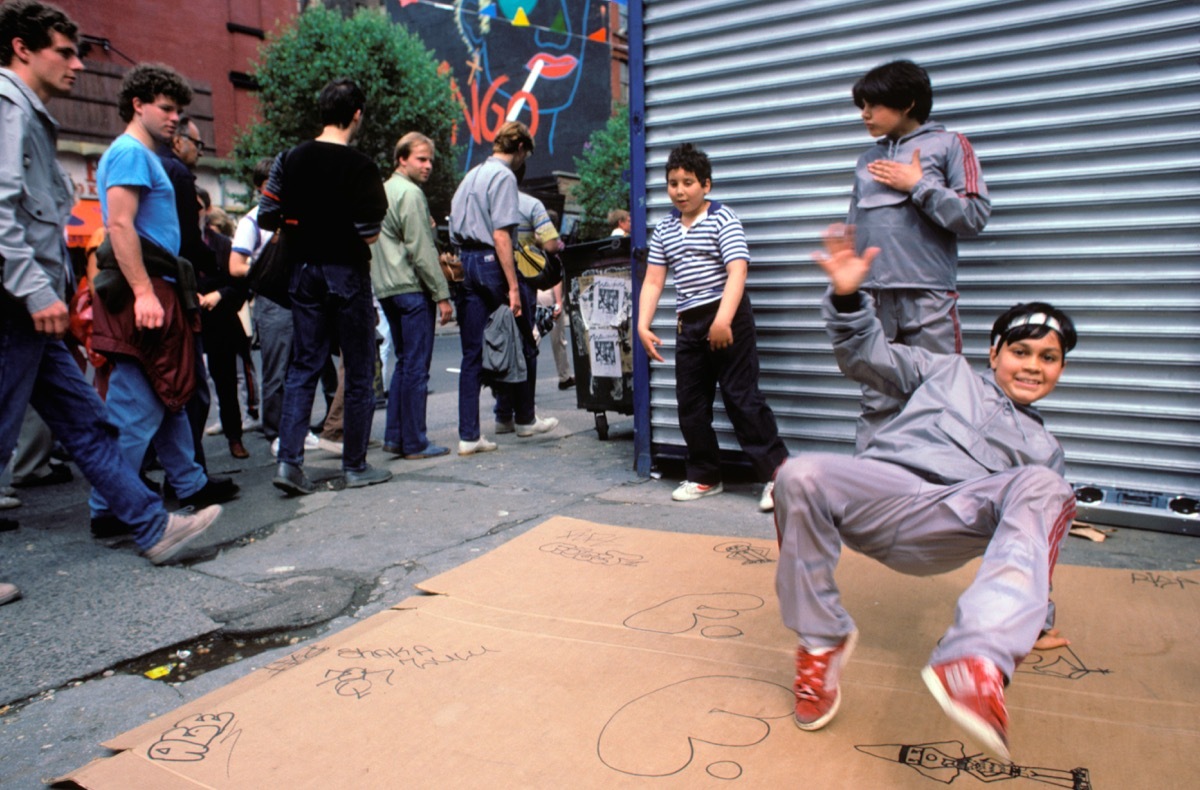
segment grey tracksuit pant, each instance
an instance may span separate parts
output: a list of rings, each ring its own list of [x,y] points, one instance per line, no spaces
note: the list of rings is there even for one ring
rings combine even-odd
[[[954,621],[932,653],[931,664],[969,656],[987,657],[1010,679],[1018,662],[1030,651],[1046,620],[1050,580],[1059,549],[1076,510],[1072,489],[1058,474],[1042,466],[1024,466],[952,485],[937,485],[898,465],[882,461],[813,453],[790,459],[776,474],[775,517],[781,543],[776,585],[783,619],[807,647],[837,646],[856,626],[843,607],[833,574],[844,544],[904,574],[929,575],[947,572],[982,554],[984,560],[973,582],[958,600]]]

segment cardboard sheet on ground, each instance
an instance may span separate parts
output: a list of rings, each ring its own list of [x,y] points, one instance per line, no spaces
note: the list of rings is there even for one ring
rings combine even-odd
[[[842,710],[829,728],[803,733],[791,721],[794,636],[780,624],[773,588],[777,551],[774,542],[635,530],[556,517],[471,563],[430,580],[422,588],[437,595],[416,596],[107,743],[120,754],[86,765],[65,779],[86,788],[394,787],[760,787],[771,786],[929,788],[1003,781],[1008,788],[1188,787],[1200,772],[1200,573],[1153,573],[1059,566],[1055,577],[1060,623],[1074,642],[1067,648],[1035,654],[1021,667],[1008,691],[1014,765],[1001,765],[982,756],[941,713],[918,677],[928,653],[951,617],[954,600],[971,580],[974,566],[933,578],[904,577],[850,552],[838,570],[845,599],[861,630],[860,644],[844,676]]]

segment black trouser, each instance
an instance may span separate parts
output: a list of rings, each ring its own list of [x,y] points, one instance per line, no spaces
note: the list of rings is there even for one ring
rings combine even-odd
[[[242,420],[238,395],[237,370],[243,348],[248,351],[248,340],[236,312],[219,308],[203,316],[203,328],[208,369],[216,391],[220,421],[226,440],[230,442],[241,441],[243,433]]]
[[[733,343],[724,349],[712,350],[707,333],[720,305],[718,301],[681,313],[678,318],[675,367],[676,391],[680,428],[687,446],[687,477],[690,482],[712,485],[721,481],[718,439],[712,424],[716,384],[720,384],[723,404],[743,451],[748,455],[761,482],[769,481],[789,453],[779,436],[775,416],[758,386],[759,370],[754,319],[749,299],[744,297],[738,307],[732,322]]]

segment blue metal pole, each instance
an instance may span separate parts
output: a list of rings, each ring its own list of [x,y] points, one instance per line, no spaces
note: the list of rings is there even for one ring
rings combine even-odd
[[[641,283],[647,244],[646,189],[645,72],[643,25],[644,0],[628,0],[629,37],[630,151],[630,180],[633,257],[631,261],[633,305],[633,381],[635,470],[639,476],[649,476],[651,469],[650,378],[649,359],[636,334],[638,324]]]

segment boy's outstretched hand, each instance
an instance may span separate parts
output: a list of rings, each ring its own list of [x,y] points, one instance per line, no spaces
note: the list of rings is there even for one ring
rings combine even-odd
[[[849,295],[855,293],[866,278],[872,261],[879,251],[878,247],[867,248],[861,257],[855,252],[855,226],[838,223],[829,226],[822,236],[825,248],[825,252],[815,252],[812,256],[814,261],[821,266],[829,278],[835,294],[840,295]]]
[[[658,362],[664,362],[663,358],[657,350],[656,346],[661,346],[662,340],[657,336],[648,328],[644,329],[639,327],[638,332],[640,340],[649,358]]]

